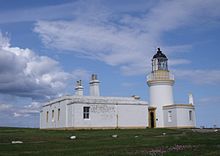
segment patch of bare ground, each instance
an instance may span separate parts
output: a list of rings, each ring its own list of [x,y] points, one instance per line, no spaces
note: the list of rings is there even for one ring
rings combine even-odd
[[[183,145],[175,144],[177,145],[169,146],[164,146],[152,148],[146,148],[142,150],[135,151],[135,155],[140,154],[146,154],[152,156],[160,156],[168,152],[178,152],[186,150],[191,150],[189,151],[195,150],[197,149],[199,145]]]

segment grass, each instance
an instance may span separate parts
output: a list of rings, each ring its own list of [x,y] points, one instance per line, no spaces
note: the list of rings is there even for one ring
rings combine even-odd
[[[182,129],[151,129],[129,130],[75,130],[70,131],[46,130],[23,128],[0,128],[0,156],[12,156],[16,155],[33,156],[37,155],[54,156],[66,155],[83,156],[117,156],[131,155],[140,156],[144,156],[148,155],[153,156],[161,155],[165,156],[186,155],[184,156],[198,155],[209,156],[220,155],[220,132],[205,133],[193,132],[192,130]],[[15,140],[23,141],[23,144],[12,144],[10,143]],[[77,136],[77,139],[73,140],[68,139],[73,135]],[[112,137],[113,134],[118,134],[117,138]],[[166,132],[166,136],[162,134]]]

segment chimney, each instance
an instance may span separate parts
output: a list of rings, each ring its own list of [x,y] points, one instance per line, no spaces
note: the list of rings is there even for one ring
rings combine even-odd
[[[189,93],[189,104],[194,105],[194,102],[192,93]]]
[[[82,96],[83,96],[83,90],[82,81],[80,80],[76,82],[75,93],[75,95]]]
[[[89,82],[90,86],[90,96],[100,96],[99,87],[99,83],[101,82],[97,79],[97,75],[96,74],[92,74],[90,84]]]

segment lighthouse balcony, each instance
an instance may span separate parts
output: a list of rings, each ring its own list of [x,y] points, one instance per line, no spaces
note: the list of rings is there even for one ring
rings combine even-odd
[[[168,71],[160,70],[156,70],[158,71],[154,71],[150,73],[147,77],[147,81],[152,81],[157,80],[161,81],[160,80],[162,81],[167,80],[173,80],[174,82],[174,75]]]

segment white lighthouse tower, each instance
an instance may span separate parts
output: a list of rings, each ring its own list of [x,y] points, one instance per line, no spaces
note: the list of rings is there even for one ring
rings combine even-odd
[[[148,117],[149,115],[149,127],[153,128],[154,127],[164,127],[164,121],[163,106],[168,105],[172,105],[174,104],[173,97],[173,92],[174,76],[169,72],[168,67],[168,61],[167,57],[163,54],[159,47],[157,53],[153,56],[152,61],[152,72],[148,75],[147,79],[147,83],[149,87],[150,99],[150,103],[149,112]]]

